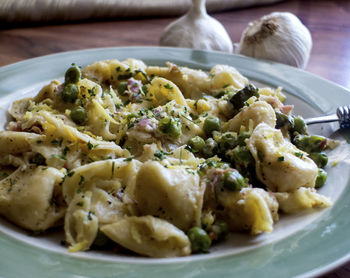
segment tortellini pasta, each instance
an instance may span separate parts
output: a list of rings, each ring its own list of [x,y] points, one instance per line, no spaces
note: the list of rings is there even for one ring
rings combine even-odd
[[[80,193],[76,194],[69,204],[65,218],[64,226],[66,237],[67,242],[71,245],[70,248],[71,251],[81,251],[88,250],[91,245],[96,237],[98,230],[98,218],[94,214],[91,208],[92,191],[86,191],[88,192]]]
[[[187,230],[193,226],[199,226],[202,207],[202,200],[203,192],[205,188],[200,186],[199,177],[190,173],[186,172],[186,168],[179,166],[170,168],[165,168],[158,162],[154,161],[150,161],[143,164],[139,171],[136,179],[135,192],[135,196],[136,206],[140,215],[155,215],[166,220],[183,230]],[[152,199],[148,198],[152,195]]]
[[[225,218],[229,218],[230,219],[229,223],[233,229],[242,231],[247,230],[252,234],[259,234],[263,232],[272,232],[274,222],[278,221],[278,209],[279,207],[276,198],[260,188],[245,188],[240,192],[228,193],[219,195],[219,204],[223,206],[224,210],[221,212]]]
[[[300,187],[300,188],[290,193],[284,192],[277,192],[274,194],[278,201],[280,209],[285,213],[295,213],[307,209],[318,207],[322,208],[327,207],[331,205],[331,201],[326,197],[318,194],[314,188],[310,188]]]
[[[246,129],[246,130],[253,129],[262,122],[269,126],[274,128],[276,124],[276,118],[275,113],[273,109],[267,102],[263,101],[258,101],[243,109],[235,116],[226,123],[224,127],[224,131],[230,131],[239,132],[242,127]]]
[[[126,217],[112,224],[102,226],[101,230],[109,237],[121,245],[140,254],[155,257],[165,257],[184,256],[189,255],[191,251],[190,242],[184,232],[168,222],[164,220],[153,217],[153,216],[148,215],[139,217],[134,216],[130,217]]]
[[[256,162],[256,173],[260,180],[272,191],[285,192],[291,192],[296,190],[301,187],[314,187],[317,176],[318,170],[317,166],[312,159],[309,158],[307,153],[300,150],[294,145],[283,138],[281,131],[270,127],[264,123],[260,123],[254,130],[249,140],[247,145]]]
[[[125,249],[140,255],[152,257],[173,257],[208,252],[211,245],[226,238],[230,232],[247,232],[253,235],[272,232],[280,212],[293,213],[312,208],[324,208],[331,205],[331,201],[316,191],[326,180],[324,149],[335,144],[326,138],[309,136],[301,119],[292,114],[292,106],[283,104],[285,97],[280,88],[256,88],[232,66],[216,65],[207,71],[182,67],[168,62],[167,67],[149,66],[137,59],[113,60],[96,62],[81,69],[75,63],[66,71],[64,82],[54,80],[40,90],[36,96],[15,101],[8,110],[10,118],[5,131],[0,131],[0,214],[15,224],[29,231],[50,233],[51,228],[62,227],[66,245],[71,253],[93,249],[123,253]]]
[[[35,231],[41,230],[45,230],[60,223],[58,223],[65,213],[65,208],[59,205],[60,191],[59,184],[62,179],[63,175],[59,170],[51,167],[37,167],[31,166],[24,170],[19,168],[14,172],[0,182],[0,213],[13,222],[21,227]]]

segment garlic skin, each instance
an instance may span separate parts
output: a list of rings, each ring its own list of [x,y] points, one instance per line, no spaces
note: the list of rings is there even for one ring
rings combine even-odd
[[[267,59],[286,64],[300,68],[305,68],[309,59],[312,46],[312,39],[309,31],[296,16],[288,12],[274,12],[259,19],[249,24],[242,34],[240,41],[236,49],[235,53],[258,58]]]
[[[190,48],[208,50],[217,50],[231,53],[233,48],[231,39],[221,23],[207,14],[205,6],[205,0],[192,0],[193,4],[188,13],[167,26],[160,37],[160,45],[165,46],[183,47]]]

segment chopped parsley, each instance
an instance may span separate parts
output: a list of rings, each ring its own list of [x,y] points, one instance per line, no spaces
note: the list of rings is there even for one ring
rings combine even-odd
[[[148,89],[147,85],[143,85],[142,88],[143,93],[146,95],[148,93]]]
[[[128,162],[133,160],[134,158],[134,156],[132,155],[129,157],[124,159],[124,161]]]
[[[94,212],[90,211],[89,210],[88,215],[87,217],[90,222],[92,220],[92,216],[90,215],[94,215]]]
[[[59,140],[55,139],[52,140],[51,143],[52,144],[56,145],[61,146],[63,141],[63,140],[62,136]]]
[[[91,88],[93,89],[88,89],[88,94],[89,92],[90,96],[96,96],[95,89],[95,87]]]
[[[113,178],[114,174],[115,163],[113,160],[112,165],[111,174],[111,178]]]
[[[87,144],[89,150],[93,150],[92,149],[97,147],[98,145],[99,144],[93,145],[94,144],[90,143],[90,140]]]
[[[197,173],[189,168],[185,168],[185,171],[190,174],[194,175]]]
[[[173,88],[168,82],[165,86],[164,84],[164,87],[170,90],[174,89]]]
[[[296,152],[295,155],[296,156],[300,158],[302,158],[304,154],[300,152]]]
[[[198,124],[196,122],[187,117],[183,114],[180,114],[180,116],[191,122],[195,124]]]
[[[155,150],[154,157],[155,157],[160,160],[162,160],[166,158],[166,155],[172,154],[171,153],[161,150],[157,150],[156,152]]]
[[[67,152],[71,149],[67,146],[66,146],[63,151],[62,153],[64,157],[65,155],[66,157]]]
[[[62,160],[66,160],[66,157],[64,155],[60,155],[54,154],[50,156],[53,158],[54,158]]]
[[[85,180],[84,176],[80,175],[80,180],[78,184],[80,185],[84,183],[85,181]]]
[[[284,156],[280,156],[280,158],[279,156],[277,160],[280,162],[284,161]]]
[[[89,150],[92,150],[93,146],[94,145],[90,143],[90,140],[87,144]]]

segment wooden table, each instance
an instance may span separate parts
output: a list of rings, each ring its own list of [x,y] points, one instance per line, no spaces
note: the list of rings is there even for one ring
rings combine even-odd
[[[14,26],[3,26],[0,30],[0,66],[9,64],[30,58],[63,51],[102,47],[140,45],[154,46],[158,45],[159,37],[164,27],[175,18],[157,18],[127,19],[111,21],[104,21],[45,26],[33,25],[28,27]],[[313,38],[313,47],[309,63],[306,70],[337,83],[349,89],[350,85],[350,1],[346,0],[329,1],[325,0],[291,0],[268,6],[229,11],[213,15],[225,26],[233,42],[239,41],[242,30],[246,27],[247,23],[273,11],[288,11],[297,15],[310,30]],[[324,277],[350,277],[350,263],[337,269]]]

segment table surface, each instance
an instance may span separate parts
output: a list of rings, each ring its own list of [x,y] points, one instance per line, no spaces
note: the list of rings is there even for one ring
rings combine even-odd
[[[30,58],[65,51],[92,48],[139,45],[144,46],[154,46],[158,45],[160,35],[166,25],[176,18],[160,17],[158,18],[145,18],[87,22],[82,22],[63,24],[20,26],[10,26],[4,23],[0,28],[0,66],[2,66]],[[291,0],[272,5],[223,12],[212,15],[225,26],[233,42],[238,42],[242,32],[249,22],[273,11],[288,11],[296,14],[309,29],[313,39],[313,47],[308,65],[306,70],[350,89],[350,1],[346,0]],[[341,277],[350,277],[350,262],[326,275],[322,278]]]

